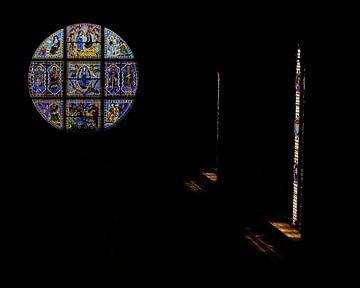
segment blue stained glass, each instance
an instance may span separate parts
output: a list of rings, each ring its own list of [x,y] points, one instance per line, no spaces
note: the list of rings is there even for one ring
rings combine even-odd
[[[65,30],[60,29],[45,39],[38,47],[33,55],[28,72],[28,84],[30,96],[37,110],[43,118],[53,126],[59,129],[66,128],[66,131],[97,131],[114,126],[125,117],[133,105],[138,85],[138,75],[137,64],[134,60],[133,52],[125,41],[113,31],[99,25],[87,23],[68,25]]]

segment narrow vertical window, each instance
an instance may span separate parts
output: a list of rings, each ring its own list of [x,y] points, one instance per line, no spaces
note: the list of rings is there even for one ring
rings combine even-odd
[[[302,213],[303,175],[303,152],[304,130],[304,107],[305,85],[305,71],[304,66],[302,62],[302,51],[300,45],[298,45],[296,57],[295,91],[295,104],[294,127],[294,147],[293,170],[293,180],[292,215],[292,224],[301,230],[302,222]]]

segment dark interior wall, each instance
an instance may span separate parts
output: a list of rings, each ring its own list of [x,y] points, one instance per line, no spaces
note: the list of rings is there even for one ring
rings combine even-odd
[[[224,105],[225,128],[224,145],[226,150],[224,163],[227,192],[227,200],[237,218],[242,215],[253,217],[289,215],[291,203],[293,115],[294,107],[294,91],[293,87],[294,79],[296,42],[303,39],[297,39],[301,34],[291,37],[284,29],[273,30],[271,26],[269,27],[247,33],[243,33],[241,42],[231,47],[233,56],[230,61],[226,62],[227,67],[226,71],[231,71],[230,75],[226,75]]]
[[[263,25],[251,25],[261,19],[255,17],[251,23],[237,18],[220,21],[209,15],[192,15],[186,18],[165,14],[150,16],[139,21],[132,21],[131,16],[122,15],[121,19],[117,16],[69,13],[49,15],[29,20],[24,37],[23,48],[16,74],[18,79],[17,92],[21,101],[23,133],[20,137],[27,145],[21,149],[21,164],[22,172],[53,174],[59,175],[64,179],[76,179],[86,171],[117,171],[117,178],[125,180],[128,175],[144,175],[167,179],[193,173],[198,165],[213,165],[215,145],[216,70],[222,72],[222,120],[221,159],[224,181],[223,195],[219,195],[237,220],[238,215],[287,214],[289,207],[289,191],[291,187],[292,135],[294,64],[296,42],[303,34],[290,34],[288,28],[294,22],[285,20],[281,23],[262,21]],[[70,135],[57,131],[48,125],[35,110],[29,98],[26,85],[28,64],[35,49],[47,35],[69,24],[79,22],[98,23],[113,30],[123,37],[133,50],[139,65],[140,77],[139,88],[135,106],[119,125],[105,133],[88,136]]]
[[[299,24],[295,18],[295,9],[288,13],[281,8],[278,13],[257,7],[251,11],[230,6],[225,13],[217,6],[212,14],[205,9],[195,10],[190,7],[170,7],[140,12],[137,1],[132,7],[109,7],[99,9],[90,3],[78,2],[82,7],[78,9],[66,5],[60,10],[32,2],[32,10],[22,6],[23,16],[17,6],[10,22],[4,17],[9,35],[5,37],[7,53],[4,57],[9,59],[10,90],[3,94],[5,101],[9,99],[8,119],[3,128],[9,127],[13,133],[2,132],[3,141],[13,146],[10,150],[3,149],[4,157],[9,158],[14,166],[3,165],[14,177],[2,193],[12,200],[3,202],[8,208],[6,223],[10,223],[12,233],[6,233],[16,251],[25,251],[21,257],[14,257],[11,249],[11,260],[27,267],[33,266],[33,259],[52,251],[43,262],[47,267],[54,254],[74,257],[82,253],[86,256],[88,216],[101,218],[99,226],[114,214],[126,224],[119,229],[129,233],[133,249],[126,250],[133,256],[136,244],[151,234],[138,232],[151,221],[165,219],[173,206],[158,212],[136,195],[141,190],[159,206],[168,203],[157,190],[148,189],[148,173],[158,180],[189,173],[199,163],[207,161],[213,150],[209,143],[214,137],[212,118],[216,95],[214,91],[217,70],[222,72],[223,96],[222,103],[224,108],[221,147],[221,197],[225,208],[217,213],[229,215],[228,221],[237,223],[241,216],[256,217],[269,214],[286,213],[291,179],[292,145],[292,114],[294,45],[298,39],[306,40]],[[43,120],[32,105],[27,90],[27,76],[29,61],[35,49],[47,35],[66,25],[79,22],[89,22],[101,24],[114,30],[126,40],[135,54],[140,70],[140,85],[135,107],[119,125],[106,133],[92,136],[73,136],[58,132]],[[317,222],[309,217],[307,222],[323,235],[319,238],[326,240],[329,230],[320,227],[324,224],[324,214],[319,211],[323,206],[332,211],[334,206],[324,204],[330,192],[324,188],[313,192],[308,177],[332,184],[328,177],[322,179],[318,172],[329,173],[324,167],[325,161],[333,161],[334,151],[321,157],[325,140],[339,138],[331,134],[345,128],[340,124],[328,125],[332,131],[327,134],[323,129],[330,110],[322,108],[328,96],[323,94],[323,87],[333,87],[326,81],[318,92],[311,91],[311,81],[328,74],[319,69],[316,73],[307,68],[310,96],[306,111],[311,121],[306,122],[306,202],[316,208]],[[338,52],[331,46],[336,40],[329,36],[328,47],[334,55]],[[322,48],[306,62],[322,58]],[[82,267],[75,261],[59,262],[76,266],[77,274]],[[103,170],[116,171],[109,177],[99,177]],[[309,42],[305,40],[305,54],[313,53]],[[123,201],[125,190],[135,201]],[[106,201],[106,193],[113,193],[115,201]],[[317,101],[319,109],[315,111],[312,101]],[[340,214],[328,210],[327,216]],[[134,174],[139,176],[140,181],[134,182]],[[183,211],[180,203],[177,211]],[[96,171],[86,175],[85,171]],[[20,235],[15,242],[14,235]]]
[[[146,26],[140,25],[124,26],[110,23],[110,19],[94,18],[68,18],[56,17],[45,24],[43,19],[33,21],[27,31],[23,58],[24,62],[18,72],[23,76],[19,82],[27,83],[27,70],[32,55],[36,48],[47,35],[69,24],[82,20],[101,24],[119,33],[132,48],[139,65],[140,82],[135,106],[121,124],[105,133],[89,136],[69,135],[53,129],[36,112],[29,98],[26,85],[19,85],[19,93],[23,100],[22,107],[24,112],[23,123],[25,127],[23,137],[25,141],[29,141],[25,154],[28,170],[43,170],[43,162],[51,155],[57,159],[54,169],[60,173],[110,170],[139,172],[152,171],[177,171],[177,173],[186,173],[194,163],[208,158],[206,137],[212,131],[206,126],[212,121],[209,112],[210,105],[216,104],[216,93],[211,86],[215,78],[218,59],[215,52],[216,46],[211,44],[214,37],[210,27],[183,28],[176,25],[164,28],[164,23],[150,23]],[[203,159],[196,159],[199,151],[203,152]]]
[[[259,174],[260,179],[257,183],[262,183],[258,186],[260,198],[262,202],[260,208],[266,216],[282,216],[289,217],[291,212],[292,200],[292,168],[293,146],[293,128],[295,97],[294,82],[296,43],[295,41],[278,41],[271,50],[273,56],[269,61],[270,67],[276,67],[269,74],[269,78],[265,80],[265,87],[269,87],[270,93],[264,92],[260,97],[260,104],[258,108],[261,115],[259,119],[261,122],[258,132],[258,139],[257,144],[261,151],[256,154],[259,156],[258,165],[262,165],[262,170]]]

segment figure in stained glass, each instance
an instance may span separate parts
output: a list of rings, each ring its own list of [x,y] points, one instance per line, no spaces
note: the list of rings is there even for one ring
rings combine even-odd
[[[137,85],[137,78],[136,80],[137,74],[136,67],[134,63],[125,63],[122,69],[122,86],[121,90],[123,95],[134,95],[136,91]]]
[[[52,95],[54,96],[57,94],[61,94],[62,90],[62,81],[63,67],[63,63],[61,63],[51,62],[50,66],[47,68],[48,80],[48,91],[50,94],[48,93],[48,96]]]
[[[294,130],[295,136],[299,136],[299,116],[297,115],[294,122]]]
[[[44,41],[41,44],[37,49],[33,57],[33,58],[38,59],[42,58],[44,59],[63,58],[63,29],[61,29],[50,36]]]
[[[105,109],[104,107],[105,117],[104,122],[105,128],[107,128],[113,125],[123,118],[131,107],[133,103],[133,100],[105,100]]]
[[[68,96],[85,96],[83,95],[92,96],[100,96],[100,62],[69,62],[68,69],[68,81],[67,92]]]
[[[296,159],[294,162],[293,173],[293,177],[296,184],[298,181],[298,162]]]
[[[63,126],[63,102],[60,100],[41,100],[35,99],[33,101],[37,109],[45,120],[46,120],[53,126],[61,129]]]
[[[38,65],[37,67],[36,65],[35,72],[34,89],[35,93],[40,93],[44,91],[45,89],[45,69],[42,65]]]
[[[39,62],[35,61],[31,63],[29,71],[29,79],[30,93],[32,97],[58,97],[62,96],[62,85],[63,63],[59,61],[44,62],[44,61]]]
[[[120,68],[121,63],[119,62],[114,62],[116,63],[110,62],[106,62],[105,65],[105,95],[108,96],[113,96],[120,95],[120,89],[121,77]]]
[[[105,58],[108,59],[133,59],[134,57],[132,52],[130,48],[124,40],[118,35],[112,31],[106,28],[105,29]]]

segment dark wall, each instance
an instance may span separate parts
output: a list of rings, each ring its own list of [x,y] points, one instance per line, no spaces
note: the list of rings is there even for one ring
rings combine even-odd
[[[291,208],[292,155],[294,98],[294,78],[296,43],[302,40],[291,36],[283,29],[274,30],[272,26],[242,34],[241,42],[231,46],[232,59],[226,62],[225,77],[224,122],[224,157],[226,200],[232,208],[235,218],[246,215],[253,217],[273,216],[277,215],[288,216]]]
[[[222,197],[232,213],[251,215],[278,213],[286,213],[290,205],[292,123],[293,107],[294,58],[297,40],[303,40],[303,34],[289,32],[289,27],[294,27],[294,19],[284,19],[278,23],[255,15],[250,22],[233,16],[223,20],[207,13],[174,16],[170,13],[156,13],[134,19],[133,14],[112,15],[98,13],[70,13],[44,14],[40,17],[28,15],[22,47],[15,75],[18,80],[16,90],[22,110],[21,124],[22,134],[18,136],[25,145],[21,149],[20,173],[57,175],[64,179],[75,179],[87,171],[98,173],[115,170],[117,177],[126,180],[127,175],[146,175],[151,177],[176,178],[191,173],[199,165],[213,165],[215,145],[216,70],[222,72],[222,119],[221,158],[224,188]],[[138,62],[140,75],[139,89],[135,105],[125,119],[116,127],[104,133],[89,136],[71,135],[57,131],[46,123],[35,110],[30,100],[26,86],[28,65],[36,48],[50,33],[69,24],[87,22],[100,24],[113,30],[123,37],[131,47]]]
[[[209,110],[215,110],[216,92],[213,88],[215,82],[218,58],[214,38],[221,42],[219,33],[214,32],[211,27],[180,27],[174,22],[165,27],[162,21],[149,23],[145,25],[138,23],[128,26],[120,24],[118,18],[80,17],[67,18],[56,16],[44,23],[44,18],[36,19],[27,27],[26,39],[24,46],[23,62],[19,67],[18,76],[23,75],[19,80],[18,93],[22,100],[24,133],[23,138],[28,144],[24,150],[26,169],[40,171],[44,168],[44,163],[50,158],[54,160],[53,169],[62,175],[75,174],[82,171],[113,171],[137,173],[156,171],[184,173],[199,160],[196,155],[200,148],[206,158],[209,152],[203,152],[207,148],[205,138],[212,133],[208,128]],[[124,120],[116,127],[104,133],[89,136],[71,135],[55,130],[46,123],[35,110],[28,96],[27,85],[27,69],[33,53],[39,44],[52,32],[69,24],[84,21],[101,24],[117,32],[127,41],[134,53],[139,66],[140,80],[135,106]]]

